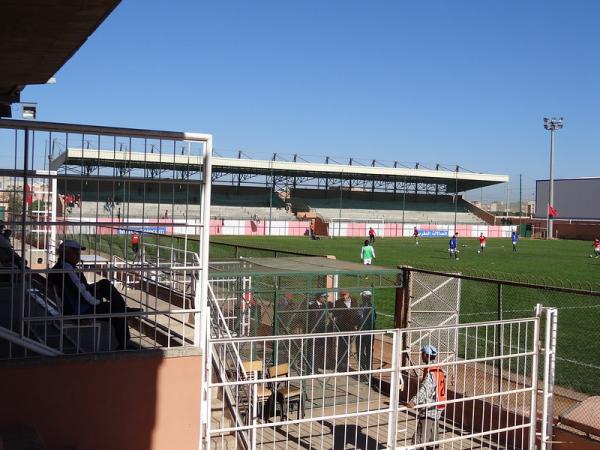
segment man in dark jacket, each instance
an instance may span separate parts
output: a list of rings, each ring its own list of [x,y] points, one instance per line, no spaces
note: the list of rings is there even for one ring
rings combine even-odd
[[[360,319],[358,310],[348,291],[344,290],[340,292],[340,298],[335,302],[334,307],[333,314],[337,330],[344,332],[354,331],[358,329]],[[338,337],[337,354],[337,365],[338,371],[346,371],[348,366],[351,336]]]
[[[81,250],[86,250],[75,240],[65,240],[59,247],[59,259],[48,276],[49,281],[56,287],[58,294],[62,300],[63,314],[68,315],[119,313],[136,311],[140,309],[127,309],[125,301],[119,292],[107,278],[93,284],[88,283],[83,273],[75,269],[81,258]],[[126,317],[113,317],[109,319],[114,327],[120,349],[130,348],[129,340],[130,336]],[[131,349],[136,345],[131,344]]]
[[[320,293],[308,304],[307,321],[308,328],[307,333],[324,333],[328,331],[329,315],[327,301],[327,293]],[[315,338],[309,340],[307,344],[307,363],[311,369],[310,372],[314,373],[319,369],[324,370],[326,366],[325,353],[327,342],[326,338]]]

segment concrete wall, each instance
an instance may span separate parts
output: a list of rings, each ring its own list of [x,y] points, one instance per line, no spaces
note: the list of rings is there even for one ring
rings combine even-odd
[[[197,449],[199,444],[201,355],[170,349],[166,354],[160,351],[99,355],[94,358],[88,356],[5,363],[0,368],[0,396],[2,403],[0,410],[0,425],[25,424],[35,428],[49,449],[101,450]]]

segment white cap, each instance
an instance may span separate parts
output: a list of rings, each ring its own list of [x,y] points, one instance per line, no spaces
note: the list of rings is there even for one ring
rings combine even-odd
[[[360,295],[363,296],[372,296],[372,292],[368,290],[364,290],[366,291],[362,291]]]

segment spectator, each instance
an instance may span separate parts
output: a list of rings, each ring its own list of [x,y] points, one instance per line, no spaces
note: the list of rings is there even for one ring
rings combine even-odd
[[[10,244],[10,239],[12,235],[12,230],[8,229],[4,229],[4,231],[2,231],[2,235],[5,239],[9,241]]]
[[[315,240],[316,239],[315,235],[314,222],[313,220],[310,221],[309,230],[309,236],[311,240]]]
[[[277,305],[277,313],[274,318],[274,322],[273,331],[277,334],[287,334],[291,332],[290,326],[292,325],[293,316],[290,310],[292,308],[293,296],[291,293],[284,293],[283,297],[280,298]]]
[[[134,232],[131,237],[131,244],[132,250],[134,253],[136,257],[137,257],[139,250],[139,246],[140,238],[138,234]]]
[[[361,306],[359,310],[359,314],[358,331],[370,331],[375,328],[376,312],[372,302],[372,292],[367,290],[362,292],[361,293]],[[371,370],[371,365],[372,347],[373,343],[371,334],[367,334],[365,335],[360,335],[356,342],[357,350],[359,357],[360,366],[362,370]]]
[[[56,287],[58,294],[62,299],[64,315],[77,315],[134,312],[140,312],[139,308],[127,308],[125,301],[119,292],[107,278],[93,284],[88,283],[83,273],[79,272],[75,268],[81,259],[81,250],[86,250],[76,240],[65,240],[58,248],[58,261],[52,269],[48,276],[49,281]],[[130,336],[126,317],[114,317],[108,319],[116,331],[118,348],[122,349],[139,348],[134,344],[129,342]]]
[[[369,243],[372,244],[375,242],[375,230],[371,227],[370,227],[368,232],[369,238]]]
[[[358,311],[347,289],[340,292],[340,298],[335,302],[334,307],[333,314],[337,330],[344,332],[354,331],[358,329],[359,321]],[[340,336],[337,342],[337,371],[347,371],[348,367],[349,353],[350,350],[351,336]]]
[[[329,319],[328,314],[327,293],[325,292],[317,295],[315,299],[308,303],[308,324],[309,328],[308,332],[315,333],[323,333],[327,332]],[[310,372],[314,373],[318,368],[323,370],[326,366],[325,356],[326,338],[315,338],[308,341],[307,349],[307,362],[310,368]]]
[[[0,230],[4,230],[0,234],[0,269],[6,270],[6,273],[0,274],[0,281],[6,281],[10,282],[15,281],[14,275],[16,275],[18,271],[23,270],[25,266],[22,258],[16,253],[9,240],[6,236],[10,236],[10,230],[4,229],[4,225],[0,225]]]
[[[439,402],[445,402],[447,398],[445,374],[441,367],[429,366],[424,368],[418,392],[406,405],[413,410],[417,405],[434,403]],[[416,431],[413,437],[413,444],[417,445],[423,444],[437,440],[437,436],[439,425],[439,420],[445,408],[445,404],[423,408],[419,408]],[[437,350],[435,346],[431,345],[425,345],[421,350],[421,359],[424,364],[430,364],[434,363],[437,356]],[[431,445],[423,448],[433,448]]]

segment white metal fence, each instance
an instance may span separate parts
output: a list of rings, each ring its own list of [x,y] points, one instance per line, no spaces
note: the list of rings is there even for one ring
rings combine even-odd
[[[544,448],[548,443],[548,411],[551,407],[552,366],[549,360],[540,359],[540,350],[545,355],[553,355],[555,342],[550,336],[555,335],[554,309],[543,312],[548,335],[540,337],[542,309],[532,318],[424,328],[347,333],[282,336],[264,338],[226,337],[210,340],[209,347],[216,362],[208,374],[208,395],[210,418],[203,442],[206,448],[306,448],[310,449],[337,448],[426,448],[433,445],[445,448],[534,448],[538,439]],[[453,333],[459,336],[458,357],[444,362],[424,362],[419,355],[402,345],[403,341],[420,341],[424,344],[439,346]],[[424,373],[433,367],[455,375],[453,381],[446,386],[447,399],[422,395],[427,389]],[[431,433],[424,442],[416,442],[414,436],[418,427],[426,427]],[[538,411],[543,411],[541,433],[536,433]],[[496,342],[499,332],[504,334],[504,346],[499,350]]]
[[[0,168],[0,203],[3,207],[3,227],[13,233],[0,238],[0,358],[16,358],[42,354],[47,355],[178,346],[200,346],[205,328],[200,320],[206,297],[209,230],[196,220],[193,227],[184,227],[185,234],[195,234],[195,240],[175,239],[171,237],[192,210],[188,205],[194,198],[204,217],[209,217],[212,137],[204,134],[9,120],[0,120],[0,153],[4,162]],[[80,263],[72,262],[73,268],[54,267],[60,257],[66,261],[66,254],[56,251],[63,240],[77,240],[83,247]],[[65,293],[71,277],[80,280],[85,277],[87,286],[74,293]],[[136,251],[129,242],[135,232],[141,237],[142,249]],[[142,205],[143,220],[129,207],[133,203]],[[176,220],[171,216],[176,205],[179,214]],[[87,290],[95,299],[83,299]],[[160,205],[155,211],[143,205]]]

